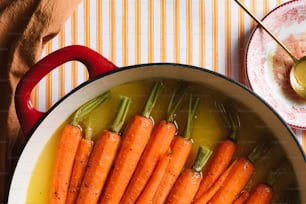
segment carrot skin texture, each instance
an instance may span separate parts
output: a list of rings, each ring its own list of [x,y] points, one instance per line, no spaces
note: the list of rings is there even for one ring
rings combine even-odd
[[[130,121],[123,135],[121,144],[115,160],[114,162],[114,166],[110,173],[109,178],[107,182],[104,190],[100,199],[100,203],[107,204],[107,203],[112,204],[119,203],[122,196],[131,178],[143,151],[149,140],[153,126],[153,123],[151,119],[139,115],[135,115]]]
[[[82,137],[82,131],[80,127],[68,124],[64,127],[58,146],[57,155],[55,160],[55,164],[52,181],[51,189],[50,202],[51,204],[58,203],[65,203],[68,190],[69,181],[70,181],[73,164],[79,143]]]
[[[272,188],[269,186],[263,183],[262,184],[258,184],[251,192],[250,195],[246,201],[245,204],[259,204],[257,203],[264,204],[269,204],[272,198],[273,192]]]
[[[66,204],[71,204],[75,203],[78,196],[82,181],[86,169],[90,154],[92,150],[94,142],[91,140],[84,138],[82,138],[79,144],[77,152],[75,158],[71,177],[68,192]]]
[[[119,145],[121,138],[118,134],[108,130],[105,130],[99,138],[96,143],[94,147],[91,155],[89,159],[88,164],[77,201],[78,204],[87,203],[96,203],[98,200],[106,179],[112,164],[116,155],[117,149]]]
[[[160,157],[167,152],[170,146],[172,140],[176,133],[176,128],[175,124],[171,122],[167,122],[166,120],[162,120],[156,124],[156,125],[153,129],[152,134],[146,147],[142,155],[129,184],[120,202],[120,203],[124,204],[131,203],[135,203],[138,197],[144,188],[148,180],[153,172],[157,162]]]
[[[233,202],[233,204],[244,204],[244,203],[248,198],[250,194],[248,191],[242,191],[238,196]]]
[[[179,177],[175,183],[167,199],[166,203],[169,204],[189,204],[192,202],[195,195],[199,187],[202,177],[202,173],[200,172],[195,172],[191,169],[185,169]]]
[[[175,136],[171,144],[171,151],[170,160],[166,169],[166,171],[154,196],[152,200],[154,204],[160,204],[164,203],[175,182],[182,170],[190,154],[192,146],[192,141],[184,138],[180,136]]]
[[[221,187],[224,183],[224,182],[228,176],[232,168],[236,162],[235,160],[222,174],[212,186],[211,188],[210,188],[199,197],[200,198],[195,199],[193,203],[196,204],[206,204]]]
[[[208,190],[229,165],[236,149],[236,145],[235,142],[229,139],[225,139],[219,143],[215,149],[213,154],[203,175],[203,178],[198,191],[194,199],[198,199],[202,194]]]
[[[223,186],[219,189],[209,202],[211,204],[218,204],[220,203],[225,204],[229,203],[230,204],[234,201],[236,197],[246,185],[253,173],[255,168],[252,162],[245,158],[241,157],[242,158],[238,158],[235,164],[232,168],[228,176],[224,182]]]
[[[143,191],[140,195],[136,202],[136,204],[151,203],[154,195],[157,189],[160,184],[160,182],[164,175],[170,159],[170,155],[168,154],[166,154],[160,159],[151,177]]]

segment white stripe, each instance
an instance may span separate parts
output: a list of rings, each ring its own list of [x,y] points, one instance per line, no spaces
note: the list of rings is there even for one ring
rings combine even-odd
[[[128,65],[132,65],[135,64],[135,4],[130,1],[128,1],[127,6],[128,7],[127,12],[128,19],[127,24],[128,24],[127,29],[127,35],[128,53]]]
[[[187,7],[186,0],[180,0],[179,3],[179,51],[180,54],[179,59],[179,63],[186,64],[187,64],[187,31],[188,33],[187,26]]]
[[[153,62],[160,62],[161,60],[160,56],[161,44],[160,45],[161,38],[160,34],[161,34],[161,14],[160,12],[161,10],[160,0],[157,0],[153,1],[153,44],[154,42],[153,49],[154,49],[153,52],[154,57],[153,58]]]
[[[199,9],[199,4],[200,3],[196,2],[192,4],[191,12],[192,36],[192,60],[193,60],[192,64],[196,66],[200,66],[200,27],[199,14],[200,16]]]

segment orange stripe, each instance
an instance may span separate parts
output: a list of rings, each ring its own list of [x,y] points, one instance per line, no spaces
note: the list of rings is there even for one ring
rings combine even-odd
[[[161,9],[161,28],[160,26],[161,32],[160,42],[161,50],[160,49],[161,56],[161,60],[162,62],[166,61],[166,43],[165,39],[166,33],[166,22],[165,5],[165,0],[161,0],[160,2],[161,6],[160,11]]]
[[[256,7],[256,0],[252,0],[254,1],[250,1],[252,2],[251,5],[251,9],[252,13],[256,15],[256,10],[257,12]],[[257,24],[253,19],[251,22],[252,28],[250,29],[254,29]]]
[[[239,57],[238,61],[239,63],[239,67],[244,67],[244,49],[245,51],[244,43],[245,39],[244,34],[244,11],[240,8],[238,8],[239,21],[238,25],[239,25],[238,39],[239,49],[239,53],[238,57]],[[244,69],[239,69],[239,78],[238,80],[242,83],[244,83],[245,76],[244,75]],[[243,2],[244,2],[244,0],[240,0]]]
[[[47,73],[46,80],[46,108],[49,109],[52,105],[52,76],[50,72],[48,75]],[[47,55],[51,53],[52,51],[52,42],[51,40],[48,44],[47,42]]]
[[[31,95],[31,102],[33,106],[33,107],[37,109],[38,107],[39,90],[38,87],[40,85],[36,85],[33,89]]]
[[[226,33],[226,37],[225,41],[226,45],[225,44],[226,48],[225,48],[226,50],[226,68],[225,72],[227,76],[230,76],[231,74],[231,20],[229,16],[231,16],[231,5],[232,1],[230,0],[226,0],[225,7],[225,16],[228,16],[224,19],[226,19],[225,25]]]
[[[205,66],[205,5],[204,1],[199,1],[199,13],[200,31],[200,52],[199,50],[200,56],[200,66],[203,67]]]
[[[64,64],[59,67],[59,95],[58,97],[60,98],[64,96],[65,94],[65,66]],[[63,28],[59,36],[59,47],[61,48],[65,46],[65,29]]]
[[[85,0],[84,3],[84,10],[85,26],[85,45],[88,46],[90,45],[90,0]],[[87,79],[88,77],[88,72],[83,72],[85,73],[84,75],[84,79]]]
[[[175,58],[175,62],[177,62],[177,64],[180,60],[180,44],[179,39],[180,37],[179,32],[180,34],[179,27],[179,1],[177,0],[175,0],[174,5],[174,46]]]
[[[215,0],[213,2],[213,31],[212,29],[213,35],[213,45],[212,49],[213,57],[213,71],[217,71],[218,61],[217,63],[218,57],[218,2],[219,1]]]
[[[186,34],[187,38],[187,62],[188,64],[192,64],[192,51],[193,47],[192,42],[192,22],[191,5],[191,0],[187,0],[187,12],[186,10],[187,16],[187,36]]]
[[[141,0],[136,0],[135,7],[135,39],[136,59],[135,58],[136,64],[139,64],[141,61],[141,24],[140,20],[141,16],[141,4],[140,6]]]
[[[263,7],[263,12],[265,16],[269,11],[269,0],[264,0]]]
[[[127,28],[128,22],[127,24],[128,9],[128,5],[127,0],[123,0],[123,9],[122,26],[122,38],[123,56],[123,65],[126,66],[128,65],[128,33]]]
[[[110,7],[110,38],[110,60],[113,62],[115,62],[115,38],[116,28],[115,7],[115,1],[110,1],[109,5]]]
[[[282,0],[278,0],[276,1],[278,6],[279,5],[282,3]]]
[[[72,26],[71,30],[72,44],[76,44],[77,42],[77,24],[78,14],[76,10],[72,15],[71,28]],[[77,77],[78,73],[77,66],[77,62],[75,61],[73,61],[71,65],[71,72],[72,76],[71,85],[72,87],[76,87],[77,83]]]
[[[149,0],[148,5],[148,22],[149,20],[148,31],[148,62],[152,62],[154,58],[154,41],[153,36],[154,28],[153,21],[154,17],[153,12],[153,0]]]
[[[101,0],[96,0],[97,7],[96,10],[96,26],[97,30],[96,37],[97,47],[97,51],[100,53],[102,53],[102,31],[101,33],[102,25],[101,27],[102,21],[102,17],[101,13],[102,8],[102,4]]]

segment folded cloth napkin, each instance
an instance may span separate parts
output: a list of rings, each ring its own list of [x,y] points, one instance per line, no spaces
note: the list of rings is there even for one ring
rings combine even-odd
[[[15,165],[26,139],[22,134],[15,111],[14,98],[15,89],[20,79],[30,68],[30,67],[40,59],[42,50],[45,44],[56,35],[60,31],[66,20],[70,16],[81,0],[1,0],[0,3],[0,92],[1,96],[0,105],[0,193],[0,203],[6,203],[10,179]]]

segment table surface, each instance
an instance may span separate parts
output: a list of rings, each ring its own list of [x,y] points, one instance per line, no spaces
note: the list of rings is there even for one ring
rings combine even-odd
[[[119,0],[83,0],[74,13],[67,21],[62,31],[53,39],[49,42],[44,50],[44,56],[62,47],[74,44],[85,45],[100,53],[119,67],[143,63],[162,62],[170,62],[194,65],[218,72],[242,83],[246,84],[244,61],[245,50],[250,34],[257,24],[239,7],[234,0]],[[79,62],[71,62],[63,65],[44,78],[34,90],[33,103],[39,110],[46,111],[57,101],[72,89],[86,80],[88,75]],[[243,0],[244,4],[258,17],[262,18],[270,11],[288,0]],[[294,129],[299,142],[306,148],[306,131]]]

